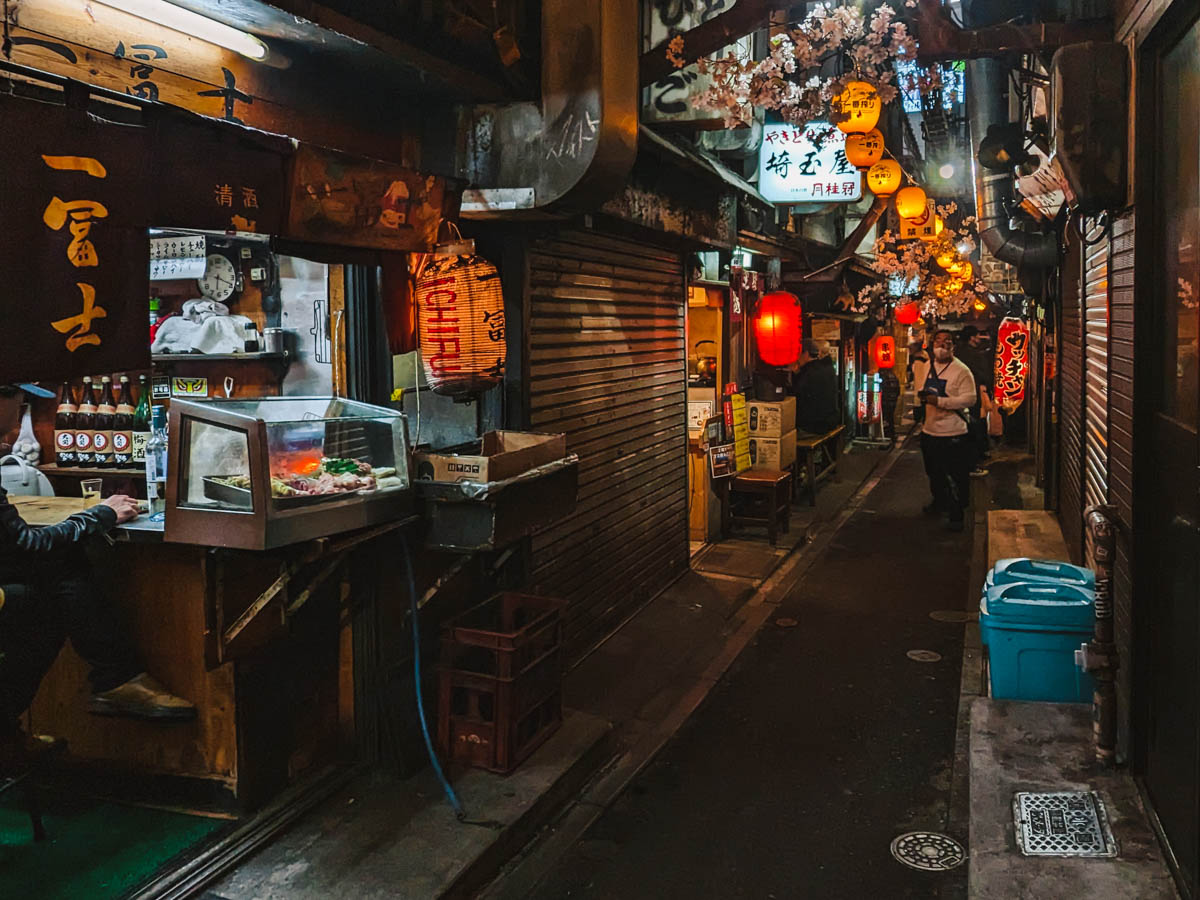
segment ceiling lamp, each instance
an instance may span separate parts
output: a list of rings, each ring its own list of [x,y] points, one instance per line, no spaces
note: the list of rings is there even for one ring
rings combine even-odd
[[[845,133],[866,133],[875,128],[880,116],[882,104],[878,93],[874,86],[866,82],[852,81],[847,84],[845,89],[834,99],[833,108],[841,114],[842,120],[837,123],[839,129]]]
[[[887,159],[879,162],[871,167],[867,174],[867,187],[878,197],[885,197],[890,196],[898,190],[902,182],[903,175],[899,163],[892,159]]]
[[[896,195],[895,201],[897,213],[903,218],[914,220],[922,220],[927,214],[927,196],[923,189],[916,185],[902,188]]]
[[[801,306],[796,295],[786,292],[774,292],[765,295],[760,300],[754,322],[754,331],[759,358],[764,363],[771,366],[787,366],[799,360],[801,345]]]
[[[255,36],[163,0],[97,0],[104,6],[136,16],[146,21],[225,48],[257,61],[265,60],[268,52],[267,46]]]
[[[846,137],[845,150],[847,160],[861,171],[868,170],[881,160],[884,150],[884,139],[882,134],[877,128],[865,133],[851,133]]]

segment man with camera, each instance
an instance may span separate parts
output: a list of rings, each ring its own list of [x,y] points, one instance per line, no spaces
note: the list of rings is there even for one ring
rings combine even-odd
[[[945,514],[948,518],[948,528],[953,531],[963,531],[965,511],[969,498],[969,474],[975,460],[975,448],[968,430],[968,411],[977,401],[977,389],[970,368],[954,356],[955,339],[952,332],[940,328],[933,336],[931,358],[914,363],[914,375],[918,398],[924,408],[921,447],[932,495],[932,502],[924,508],[930,515]]]

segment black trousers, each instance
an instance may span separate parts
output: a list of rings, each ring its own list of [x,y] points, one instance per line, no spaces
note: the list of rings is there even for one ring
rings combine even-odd
[[[967,434],[950,437],[944,437],[921,434],[921,450],[934,502],[940,508],[947,512],[952,520],[963,520],[963,511],[969,502],[969,475],[975,456],[971,435]]]
[[[97,587],[82,547],[74,547],[44,555],[30,556],[18,566],[0,566],[0,587],[4,592],[4,603],[0,610],[0,728],[7,728],[29,707],[41,681],[68,639],[77,653],[89,664],[92,691],[99,692],[118,686],[143,671],[139,659]]]

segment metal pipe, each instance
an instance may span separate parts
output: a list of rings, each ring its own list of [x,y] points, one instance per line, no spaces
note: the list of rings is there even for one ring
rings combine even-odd
[[[1094,681],[1093,708],[1093,729],[1097,760],[1109,766],[1114,762],[1117,733],[1116,673],[1119,666],[1119,656],[1114,637],[1113,571],[1116,551],[1115,509],[1111,506],[1097,505],[1089,508],[1084,515],[1090,541],[1091,561],[1096,574],[1093,639],[1081,647],[1084,669],[1092,674]]]

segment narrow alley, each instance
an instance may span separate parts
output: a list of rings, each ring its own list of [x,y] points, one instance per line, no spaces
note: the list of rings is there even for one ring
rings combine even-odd
[[[868,496],[808,572],[802,587],[787,598],[695,715],[635,783],[593,827],[535,893],[537,898],[875,898],[965,896],[965,866],[943,873],[920,872],[899,864],[888,851],[894,837],[922,830],[949,833],[965,845],[964,822],[952,812],[952,782],[963,635],[961,616],[932,617],[932,613],[963,610],[967,595],[969,545],[963,535],[947,534],[941,522],[921,516],[928,491],[915,442],[908,444],[901,459]],[[911,650],[936,653],[935,662],[913,660]]]

